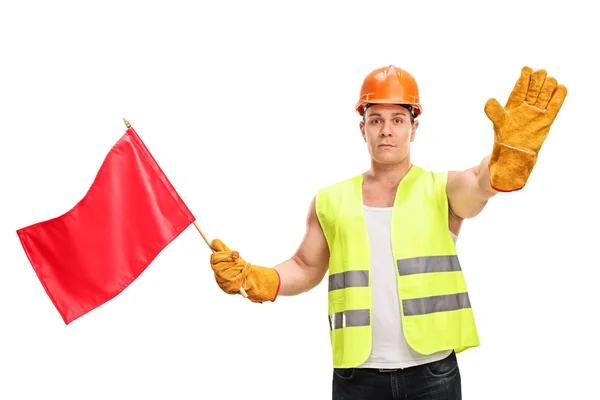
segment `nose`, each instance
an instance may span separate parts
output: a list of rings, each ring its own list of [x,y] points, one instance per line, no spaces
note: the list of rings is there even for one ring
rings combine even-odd
[[[391,130],[388,122],[384,122],[382,125],[380,133],[380,136],[384,137],[388,137],[391,136]]]

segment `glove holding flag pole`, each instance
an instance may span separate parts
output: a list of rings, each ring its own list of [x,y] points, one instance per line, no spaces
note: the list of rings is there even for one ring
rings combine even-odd
[[[209,247],[214,252],[211,256],[211,265],[215,273],[215,277],[220,286],[226,293],[231,294],[240,293],[245,298],[249,298],[244,286],[248,284],[246,278],[253,267],[256,268],[242,260],[237,252],[231,252],[220,240],[216,239],[211,243],[201,229],[195,220],[194,225],[201,235]],[[220,275],[226,275],[226,278],[220,277]],[[250,300],[254,300],[256,296],[253,296]],[[223,252],[227,253],[224,256]]]
[[[247,298],[253,302],[260,303],[267,301],[274,302],[277,297],[280,286],[280,277],[277,271],[273,268],[259,266],[251,264],[241,258],[238,251],[231,250],[220,239],[216,239],[211,242],[210,246],[214,252],[211,256],[210,261],[218,285],[225,293],[234,294],[243,291],[247,292]]]

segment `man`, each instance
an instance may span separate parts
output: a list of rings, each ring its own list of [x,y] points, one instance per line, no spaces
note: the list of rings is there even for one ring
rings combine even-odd
[[[218,239],[212,242],[211,264],[218,284],[225,293],[242,293],[254,302],[275,301],[278,295],[291,296],[311,290],[329,273],[329,319],[333,361],[333,399],[461,399],[461,380],[455,354],[480,344],[466,284],[456,252],[455,243],[463,220],[477,216],[493,196],[523,188],[536,162],[538,153],[568,92],[544,71],[524,67],[505,106],[491,98],[485,105],[486,114],[493,124],[494,140],[491,154],[483,158],[479,164],[465,171],[429,172],[411,163],[410,145],[414,140],[422,110],[416,81],[407,71],[391,66],[372,71],[364,80],[356,109],[361,116],[360,129],[371,158],[371,167],[368,171],[320,189],[310,205],[305,236],[295,254],[288,260],[271,268],[252,265]]]

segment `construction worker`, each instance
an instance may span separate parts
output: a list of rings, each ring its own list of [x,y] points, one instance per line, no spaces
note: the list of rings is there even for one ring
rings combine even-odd
[[[317,286],[328,271],[328,313],[333,364],[332,399],[449,399],[461,399],[461,380],[456,354],[480,344],[471,302],[455,245],[463,220],[477,216],[491,198],[502,192],[510,192],[524,188],[536,162],[539,151],[566,97],[567,89],[544,71],[524,67],[504,108],[493,98],[483,108],[493,127],[493,144],[491,153],[470,169],[462,171],[431,172],[411,163],[410,152],[422,112],[417,83],[410,73],[394,66],[375,69],[364,80],[355,109],[361,117],[360,130],[371,158],[370,170],[320,189],[310,204],[305,235],[295,254],[289,259],[273,267],[263,267],[246,262],[237,251],[229,249],[219,238],[212,242],[211,264],[219,287],[228,294],[241,293],[253,302],[275,301],[277,297],[298,295]]]

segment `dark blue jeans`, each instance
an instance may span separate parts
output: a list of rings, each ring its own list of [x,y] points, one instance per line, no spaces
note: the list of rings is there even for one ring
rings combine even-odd
[[[461,378],[456,356],[453,351],[448,357],[439,361],[403,369],[384,371],[373,369],[350,368],[346,369],[334,369],[333,375],[332,400],[394,400],[398,399],[407,400],[461,400]]]

